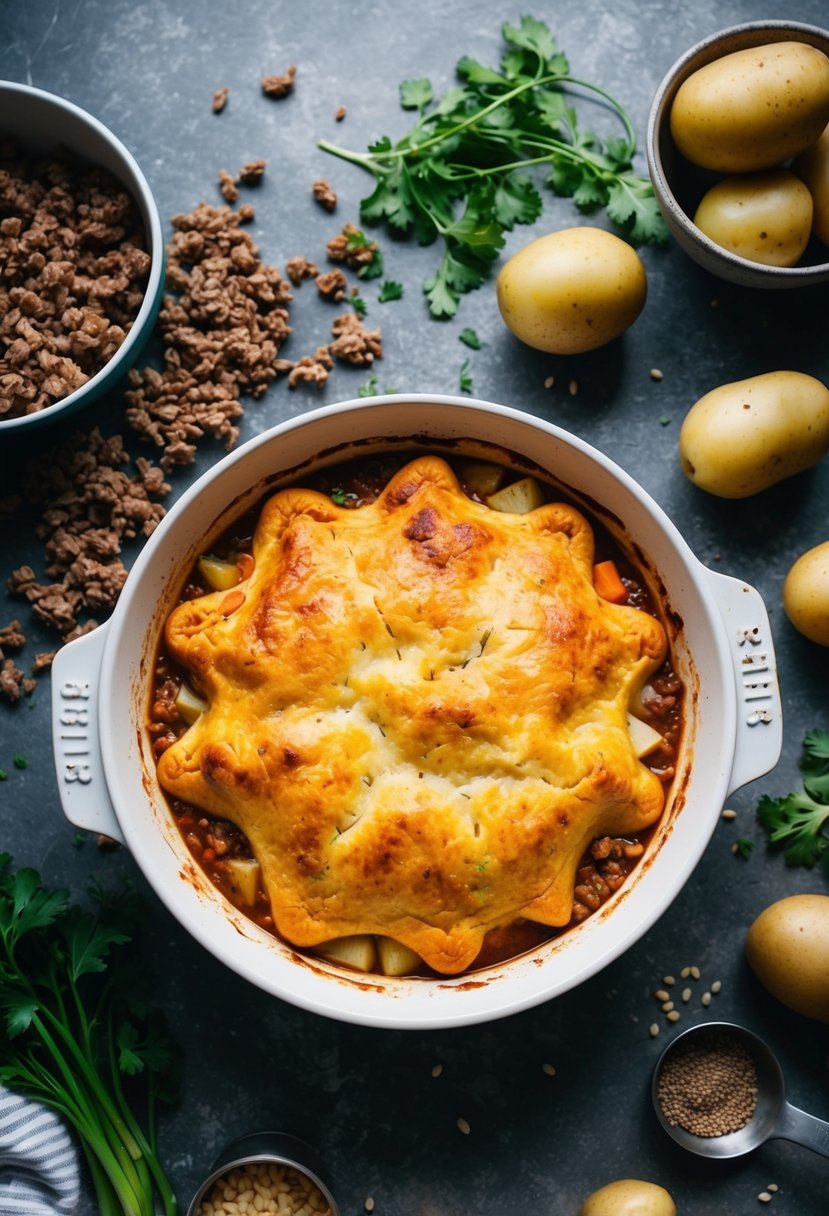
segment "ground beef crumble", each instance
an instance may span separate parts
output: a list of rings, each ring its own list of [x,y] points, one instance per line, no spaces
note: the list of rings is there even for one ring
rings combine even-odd
[[[317,179],[312,184],[312,192],[315,199],[323,208],[329,211],[335,210],[337,205],[337,196],[335,192],[327,181],[323,179]]]
[[[29,501],[41,507],[41,518],[35,532],[44,543],[45,573],[53,582],[41,582],[30,565],[13,571],[6,584],[11,595],[26,600],[34,617],[66,640],[95,625],[95,621],[80,622],[79,617],[89,612],[109,612],[114,606],[127,575],[120,557],[123,541],[149,536],[165,513],[159,500],[171,490],[160,469],[142,457],[135,461],[132,474],[122,467],[130,462],[120,434],[105,439],[97,429],[88,434],[78,433],[59,448],[46,451],[28,464],[23,489]],[[51,660],[45,653],[39,661],[42,670]]]
[[[319,274],[319,270],[316,264],[302,256],[296,256],[287,260],[285,264],[285,269],[288,276],[292,283],[297,286],[307,279],[315,278]]]
[[[276,267],[264,264],[252,239],[240,225],[253,216],[252,208],[234,210],[201,203],[192,212],[173,217],[174,236],[168,246],[167,284],[173,294],[166,296],[159,315],[158,328],[164,347],[163,370],[130,371],[127,418],[131,427],[162,449],[161,468],[193,462],[197,440],[207,433],[224,442],[229,451],[239,435],[235,421],[244,412],[239,398],[244,393],[258,399],[279,373],[276,356],[290,331],[287,306],[292,294]]]
[[[269,75],[263,78],[261,82],[262,90],[266,96],[275,99],[282,99],[294,90],[297,68],[291,64],[283,75]]]
[[[327,242],[326,250],[329,260],[343,262],[353,270],[358,271],[372,264],[378,252],[378,247],[375,241],[367,240],[361,230],[350,222],[344,225],[341,232]]]
[[[335,339],[327,348],[334,357],[344,362],[361,367],[371,365],[375,358],[383,357],[382,336],[380,329],[370,330],[365,328],[359,318],[353,312],[339,315],[332,323],[332,333]]]
[[[122,344],[142,305],[150,264],[141,217],[135,202],[119,183],[103,169],[57,159],[35,160],[24,156],[7,140],[0,145],[0,420],[19,417],[46,408],[77,390],[106,365]]]
[[[222,112],[226,107],[229,95],[229,90],[225,85],[214,92],[212,100],[212,109],[213,113],[218,114]]]
[[[348,291],[348,283],[341,269],[335,268],[327,272],[318,275],[315,280],[316,285],[321,296],[326,299],[338,303],[344,299]]]

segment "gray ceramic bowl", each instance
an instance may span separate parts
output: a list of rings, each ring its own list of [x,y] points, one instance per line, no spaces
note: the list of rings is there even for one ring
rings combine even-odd
[[[720,278],[743,286],[761,288],[787,288],[829,282],[829,262],[826,249],[809,247],[804,256],[804,264],[789,268],[767,266],[742,258],[723,249],[700,231],[691,219],[703,194],[722,174],[713,174],[692,165],[679,155],[671,136],[669,119],[672,103],[681,84],[697,70],[723,56],[741,50],[780,41],[797,41],[810,44],[829,54],[829,31],[793,21],[769,20],[752,22],[730,27],[708,37],[691,48],[671,67],[656,91],[649,115],[646,144],[649,171],[658,203],[671,233],[683,250],[703,268]]]
[[[149,186],[140,168],[126,147],[97,119],[69,101],[35,88],[7,81],[0,81],[0,134],[13,137],[26,153],[40,155],[64,150],[108,171],[122,184],[135,200],[144,223],[146,247],[151,259],[148,282],[141,307],[126,338],[107,364],[78,389],[40,411],[14,418],[0,419],[0,435],[50,423],[86,404],[114,385],[135,361],[151,332],[162,298],[164,282],[164,247],[160,216]]]

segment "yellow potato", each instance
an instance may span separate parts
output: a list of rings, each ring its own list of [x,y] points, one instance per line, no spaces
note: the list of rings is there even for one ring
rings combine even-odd
[[[799,894],[782,899],[766,908],[755,920],[748,930],[745,947],[748,962],[760,981],[773,996],[794,1011],[822,1022],[829,1023],[829,896],[818,894]]]
[[[682,468],[690,480],[701,489],[723,498],[743,498],[757,493],[782,480],[816,465],[829,448],[829,391],[818,379],[795,371],[776,371],[719,386],[699,399],[686,416],[680,432],[679,447]]]
[[[794,170],[807,186],[813,199],[813,233],[825,245],[829,246],[829,126],[827,126],[817,141],[794,161]]]
[[[634,1179],[622,1179],[610,1183],[589,1195],[580,1208],[578,1216],[676,1216],[676,1207],[670,1194],[663,1187],[650,1182]]]
[[[823,646],[829,646],[829,540],[812,548],[800,556],[790,569],[784,583],[783,592],[784,609],[792,625],[807,638]]]
[[[789,267],[796,265],[807,246],[811,233],[813,210],[812,194],[802,180],[786,169],[775,169],[762,172],[728,177],[713,186],[703,197],[694,217],[695,225],[719,246],[742,258],[772,266]]]
[[[583,353],[601,347],[625,331],[641,313],[647,295],[647,280],[642,262],[632,247],[618,237],[600,228],[578,227],[554,232],[532,241],[504,264],[497,279],[497,298],[502,317],[515,336],[536,349],[555,354]]]
[[[677,148],[688,160],[702,167],[728,173],[750,172],[771,167],[799,154],[816,141],[829,119],[829,58],[822,51],[805,43],[784,41],[738,51],[711,62],[688,77],[679,88],[670,111],[670,129]]]

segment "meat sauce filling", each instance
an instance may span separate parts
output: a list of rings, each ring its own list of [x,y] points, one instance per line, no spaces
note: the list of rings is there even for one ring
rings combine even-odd
[[[571,919],[567,926],[555,929],[523,919],[490,931],[471,971],[523,954],[581,922],[600,908],[623,884],[644,853],[652,829],[631,838],[599,837],[586,851],[577,870]],[[260,882],[253,903],[244,898],[235,883],[229,862],[254,860],[246,835],[232,822],[212,816],[172,796],[167,800],[188,850],[210,880],[232,904],[266,931],[276,933],[267,896]],[[640,716],[661,735],[663,742],[642,760],[668,788],[675,774],[675,763],[683,722],[683,688],[673,668],[670,651],[660,669],[654,673],[643,695]],[[374,500],[408,456],[390,454],[352,462],[304,479],[304,483],[330,496],[337,505],[356,509]],[[189,728],[176,703],[186,676],[164,651],[163,644],[156,657],[148,724],[156,759]],[[650,593],[625,551],[591,518],[596,544],[595,563],[612,561],[623,583],[627,604],[659,617]],[[245,517],[212,548],[212,556],[248,567],[258,508]],[[181,602],[201,596],[214,589],[205,582],[197,564],[191,571],[180,598]],[[465,482],[461,466],[454,468],[464,490],[474,501],[484,501],[473,487]]]

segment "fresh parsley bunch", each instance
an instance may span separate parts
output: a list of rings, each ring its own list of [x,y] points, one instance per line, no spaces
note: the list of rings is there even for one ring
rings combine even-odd
[[[820,859],[829,871],[829,838],[823,829],[829,820],[829,730],[812,730],[805,735],[800,765],[803,776],[803,788],[780,798],[762,797],[758,806],[758,817],[770,834],[769,839],[774,844],[785,845],[784,856],[788,865],[813,867]]]
[[[154,1109],[170,1074],[171,1048],[156,1016],[148,1014],[136,997],[135,975],[125,967],[110,969],[110,957],[129,942],[139,907],[132,893],[94,893],[94,905],[89,910],[70,903],[67,891],[46,889],[34,869],[13,869],[10,855],[0,853],[0,1013],[4,1022],[0,1036],[0,1081],[19,1094],[40,1101],[59,1113],[76,1131],[88,1163],[102,1216],[175,1216],[176,1200],[156,1154]],[[125,1095],[124,1075],[143,1083],[148,1126],[144,1131]]]
[[[361,202],[360,217],[366,224],[386,223],[397,235],[413,235],[424,245],[442,238],[445,252],[435,273],[424,286],[432,316],[442,319],[456,314],[460,295],[481,286],[504,243],[504,233],[518,224],[532,224],[542,212],[542,199],[527,170],[540,165],[550,170],[545,182],[559,195],[572,197],[577,207],[588,212],[600,207],[636,242],[662,242],[668,237],[649,179],[635,175],[631,167],[637,144],[630,119],[623,107],[603,89],[571,75],[568,61],[546,24],[525,15],[518,26],[502,25],[505,48],[498,69],[489,68],[466,56],[456,66],[461,83],[436,100],[428,79],[406,81],[399,87],[402,107],[420,112],[414,127],[395,144],[385,136],[360,154],[320,140],[319,148],[368,169],[375,178],[375,190]],[[586,90],[618,115],[624,134],[604,139],[580,127],[576,110],[568,100],[568,89]]]

